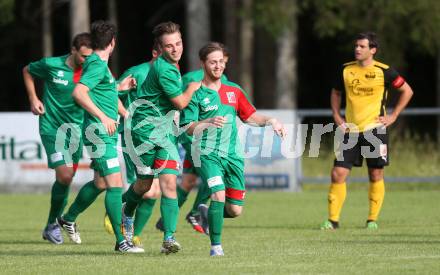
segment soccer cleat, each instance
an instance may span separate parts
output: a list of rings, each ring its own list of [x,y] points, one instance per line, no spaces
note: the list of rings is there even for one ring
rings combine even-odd
[[[75,243],[77,244],[81,244],[81,240],[79,230],[78,232],[77,224],[74,222],[69,222],[64,220],[63,217],[64,216],[61,216],[57,218],[57,221],[58,225],[64,229],[68,235],[70,240]]]
[[[114,231],[109,217],[107,213],[106,212],[104,219],[104,227],[107,233],[111,235],[114,235]]]
[[[63,237],[62,235],[60,226],[56,223],[52,224],[48,224],[45,228],[42,233],[42,237],[43,239],[55,244],[62,244],[63,242]]]
[[[132,240],[133,245],[137,247],[143,247],[141,240],[139,236],[134,236]]]
[[[134,246],[132,243],[126,240],[121,241],[123,242],[117,243],[116,243],[115,247],[115,251],[118,251],[124,253],[143,253],[144,251],[144,249],[139,247]]]
[[[199,213],[200,211],[200,216],[201,226],[205,234],[209,235],[209,230],[208,213],[208,206],[205,204],[200,204],[198,207]]]
[[[181,250],[181,245],[176,241],[174,237],[170,237],[163,241],[163,243],[161,249],[161,253],[165,253],[167,255],[171,253],[175,253]]]
[[[199,216],[193,215],[191,212],[186,215],[186,220],[190,225],[191,223],[192,228],[196,231],[200,233],[205,233],[205,232],[202,226],[199,224],[198,219],[201,216],[197,215]]]
[[[122,214],[121,231],[127,241],[131,242],[133,238],[134,230],[134,224],[133,226],[134,221],[134,217],[130,217],[125,215],[124,211],[125,207],[125,203],[122,208]]]
[[[378,223],[377,225],[376,221],[375,221],[370,220],[366,222],[366,229],[375,230],[379,229],[378,228]]]
[[[162,218],[159,218],[155,225],[156,229],[161,231],[164,232],[164,229],[163,222]]]
[[[221,246],[222,245],[213,245],[212,247],[211,245],[210,256],[224,256],[224,252]]]
[[[325,221],[325,222],[320,225],[320,229],[323,230],[333,230],[339,228],[339,223],[334,221],[328,220]]]

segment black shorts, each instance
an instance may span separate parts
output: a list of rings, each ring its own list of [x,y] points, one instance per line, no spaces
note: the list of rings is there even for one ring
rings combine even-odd
[[[340,144],[335,152],[336,154],[336,158],[334,162],[334,167],[343,167],[349,169],[353,168],[351,166],[361,167],[365,157],[368,168],[375,168],[380,169],[389,164],[389,138],[387,130],[384,126],[379,128],[375,128],[361,133],[344,133],[343,144]],[[356,141],[357,134],[358,136]]]

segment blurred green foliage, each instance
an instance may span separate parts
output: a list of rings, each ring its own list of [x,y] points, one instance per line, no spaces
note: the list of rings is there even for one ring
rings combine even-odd
[[[14,0],[0,0],[0,26],[3,25],[10,23],[14,20],[14,15],[13,11],[14,7]]]
[[[319,38],[327,38],[344,37],[347,44],[356,33],[369,30],[378,33],[380,44],[379,56],[396,66],[405,66],[404,50],[415,50],[421,53],[434,56],[438,53],[440,46],[440,1],[434,0],[385,0],[365,1],[343,0],[302,0],[300,6],[301,12],[309,11],[313,16],[314,30]]]

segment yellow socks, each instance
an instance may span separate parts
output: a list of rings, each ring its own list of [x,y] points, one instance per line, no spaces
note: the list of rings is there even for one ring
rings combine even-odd
[[[368,220],[371,221],[376,221],[380,212],[382,204],[384,199],[385,191],[384,180],[379,180],[381,181],[374,182],[370,182],[369,189],[369,211]]]
[[[338,223],[341,210],[346,197],[346,184],[345,182],[343,183],[331,183],[328,198],[329,221],[330,220]]]

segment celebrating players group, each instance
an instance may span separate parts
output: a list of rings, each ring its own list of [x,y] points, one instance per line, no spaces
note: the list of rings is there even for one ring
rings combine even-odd
[[[154,41],[151,61],[130,68],[116,81],[108,67],[108,61],[116,44],[116,28],[112,23],[97,20],[91,26],[91,32],[79,34],[74,37],[70,54],[58,57],[49,57],[31,63],[22,70],[32,112],[40,117],[40,134],[47,154],[49,167],[56,170],[56,178],[52,188],[51,203],[47,224],[43,232],[43,238],[55,244],[63,244],[61,229],[65,230],[71,241],[80,245],[81,240],[76,221],[77,217],[90,206],[101,192],[105,191],[106,229],[115,235],[116,241],[115,250],[126,253],[144,253],[139,236],[150,216],[156,200],[160,196],[160,219],[155,226],[164,232],[161,252],[168,254],[177,252],[182,248],[174,236],[180,208],[200,176],[201,182],[194,206],[186,218],[196,231],[209,234],[211,242],[210,256],[223,256],[221,238],[224,218],[233,218],[241,214],[245,193],[244,170],[243,159],[236,148],[237,130],[235,121],[237,116],[244,122],[257,126],[271,125],[275,132],[282,137],[285,133],[283,125],[275,119],[258,114],[239,85],[229,81],[223,74],[228,57],[226,48],[220,43],[210,42],[199,50],[201,69],[181,76],[178,63],[184,49],[179,25],[169,22],[159,24],[153,29]],[[65,212],[69,190],[82,150],[83,143],[92,159],[91,167],[94,171],[94,178],[83,186],[69,209]],[[116,146],[119,132],[120,133],[127,172],[128,190],[122,195],[124,186]],[[181,166],[177,146],[179,141],[186,149],[187,154],[183,163],[184,173],[182,184],[177,187],[176,180]],[[44,95],[41,103],[35,90],[34,77],[44,80]],[[69,147],[77,143],[74,151]],[[209,208],[205,203],[211,198]],[[118,129],[118,114],[121,122]]]
[[[184,48],[179,25],[172,22],[159,23],[153,30],[154,41],[151,60],[128,69],[116,80],[107,65],[116,43],[116,27],[107,21],[97,21],[91,24],[91,32],[78,34],[73,38],[71,52],[65,56],[43,58],[26,66],[23,70],[23,77],[32,112],[39,117],[39,128],[41,139],[47,154],[48,166],[55,170],[56,178],[52,186],[49,216],[42,234],[44,239],[55,244],[63,244],[63,229],[73,243],[82,244],[76,221],[79,215],[94,202],[101,192],[105,191],[105,229],[116,237],[115,250],[124,253],[142,253],[141,232],[151,215],[156,199],[160,198],[160,217],[155,226],[164,232],[161,253],[177,253],[182,247],[174,238],[180,209],[200,176],[200,183],[194,205],[185,218],[196,231],[209,235],[211,245],[210,256],[224,256],[221,240],[224,218],[234,218],[242,213],[245,195],[244,161],[238,146],[236,119],[257,127],[269,126],[282,138],[286,137],[284,127],[277,119],[259,114],[241,87],[230,81],[223,73],[229,57],[226,47],[219,42],[209,42],[199,50],[200,69],[181,76],[179,63]],[[338,228],[339,216],[345,196],[345,180],[359,152],[350,151],[344,155],[344,161],[335,162],[329,197],[329,219],[322,225],[322,229]],[[378,105],[378,117],[383,119],[373,128],[363,127],[360,132],[378,129],[378,125],[390,125],[408,102],[413,92],[396,71],[389,71],[387,65],[376,63],[376,72],[364,75],[369,81],[382,71],[387,73],[385,78],[394,88],[412,92],[409,98],[401,97],[401,108],[387,118]],[[339,115],[340,101],[339,92],[345,88],[347,95],[371,96],[367,94],[360,95],[357,89],[365,83],[360,79],[357,87],[347,83],[347,77],[356,73],[363,74],[362,65],[363,56],[356,56],[356,62],[347,66],[348,70],[341,78],[341,89],[332,91],[332,106],[336,123],[349,134],[347,124]],[[383,137],[385,147],[377,161],[368,161],[369,170],[379,170],[372,179],[375,206],[366,226],[377,228],[376,220],[383,200],[383,166],[387,165],[386,137]],[[77,169],[84,145],[92,160],[91,166],[95,177],[83,185],[70,207],[65,211],[71,182]],[[129,188],[125,191],[117,150],[118,135],[121,140]],[[181,164],[177,148],[179,143],[185,148],[182,183],[176,184]],[[43,101],[38,98],[34,81],[35,77],[44,81]],[[346,122],[364,123],[354,106]],[[367,40],[367,49],[373,51],[375,47],[370,47],[371,37],[357,39],[357,41]]]

